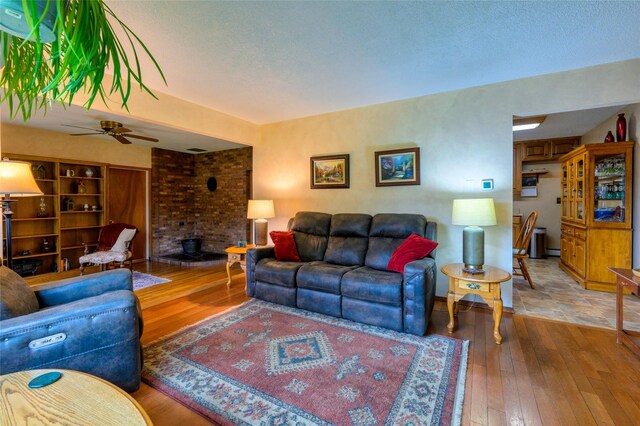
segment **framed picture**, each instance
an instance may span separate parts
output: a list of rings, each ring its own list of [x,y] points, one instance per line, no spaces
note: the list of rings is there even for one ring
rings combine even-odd
[[[310,175],[311,189],[344,188],[349,188],[349,153],[343,155],[321,156],[311,157],[310,162]]]
[[[375,152],[376,172],[376,187],[386,186],[420,185],[420,148],[407,148],[401,149]]]

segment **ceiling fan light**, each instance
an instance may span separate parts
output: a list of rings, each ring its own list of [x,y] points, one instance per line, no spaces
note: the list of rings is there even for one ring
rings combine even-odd
[[[23,39],[26,39],[31,33],[31,29],[25,17],[22,0],[0,0],[0,30]],[[39,27],[40,42],[50,43],[56,40],[56,34],[54,31],[57,13],[57,2],[54,0],[35,0],[38,17],[42,15],[49,2],[49,7],[45,16]],[[28,39],[34,41],[34,37]]]

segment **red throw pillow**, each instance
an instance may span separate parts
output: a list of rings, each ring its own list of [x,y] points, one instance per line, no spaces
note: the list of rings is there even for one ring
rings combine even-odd
[[[421,259],[427,256],[437,247],[438,243],[422,237],[414,233],[413,233],[395,250],[390,259],[387,268],[389,270],[403,273],[405,265],[410,262],[416,260]]]
[[[300,262],[301,260],[299,256],[292,231],[271,231],[269,234],[274,243],[275,256],[278,261],[289,261]]]

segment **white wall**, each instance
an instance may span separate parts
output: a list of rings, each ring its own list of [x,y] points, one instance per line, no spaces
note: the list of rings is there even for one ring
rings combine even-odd
[[[523,171],[546,169],[548,173],[540,175],[537,187],[538,197],[521,197],[515,193],[513,205],[514,213],[521,213],[524,221],[532,211],[538,210],[538,218],[535,227],[542,227],[546,228],[546,250],[553,249],[558,251],[556,255],[559,255],[560,245],[560,230],[561,210],[556,198],[560,196],[561,164],[557,162],[553,163],[537,163],[535,164],[523,163]]]
[[[329,212],[398,212],[421,213],[438,223],[437,265],[461,261],[462,226],[451,226],[452,199],[462,197],[494,197],[499,225],[486,228],[485,261],[511,271],[512,157],[512,116],[559,112],[640,101],[640,59],[589,68],[411,99],[267,125],[261,128],[261,141],[254,146],[254,199],[274,199],[277,218],[270,220],[270,229],[284,229],[289,218],[301,209]],[[374,151],[407,146],[421,147],[421,186],[375,188],[374,181]],[[351,189],[311,190],[309,186],[309,158],[317,154],[349,153],[351,157]],[[479,185],[482,178],[494,178],[495,190],[490,193],[479,191]],[[437,295],[446,295],[447,281],[441,273],[438,278]],[[511,306],[511,283],[503,286],[503,298],[506,306]]]
[[[635,141],[634,152],[633,208],[633,267],[640,267],[640,164],[640,104],[634,104],[622,109],[617,113],[625,113],[625,117],[627,121],[627,140]],[[583,136],[582,141],[584,144],[589,143],[602,143],[608,131],[611,130],[615,137],[616,132],[615,128],[618,114],[614,114],[610,119],[606,120],[600,125],[587,134]]]

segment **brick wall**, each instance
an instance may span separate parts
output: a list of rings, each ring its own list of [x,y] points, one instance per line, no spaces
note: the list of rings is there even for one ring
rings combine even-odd
[[[194,155],[159,149],[153,149],[152,158],[152,203],[153,255],[157,256],[181,252],[180,240],[184,238],[198,237],[203,239],[203,251],[223,253],[225,248],[236,244],[238,240],[248,240],[249,223],[246,217],[247,201],[249,197],[250,175],[252,164],[252,147]],[[212,176],[216,178],[218,185],[216,191],[210,192],[207,188],[207,180]]]

